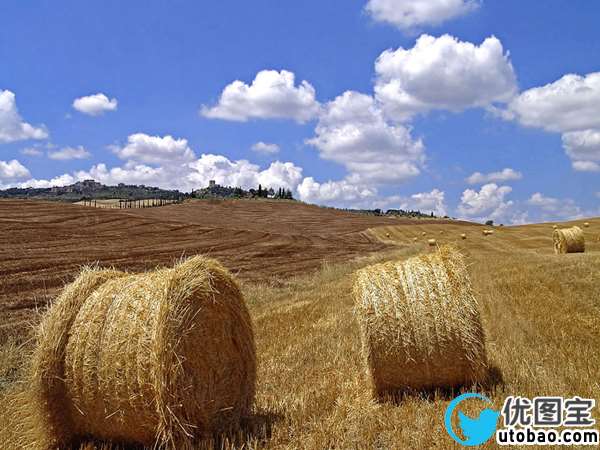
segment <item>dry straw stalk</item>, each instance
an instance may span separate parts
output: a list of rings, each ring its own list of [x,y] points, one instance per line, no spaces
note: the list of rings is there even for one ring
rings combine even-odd
[[[553,235],[554,250],[556,254],[573,253],[585,252],[585,237],[582,229],[576,226],[575,227],[554,230]]]
[[[474,297],[463,256],[453,247],[443,246],[437,252],[400,261],[374,265],[358,271],[354,287],[355,309],[361,332],[362,351],[375,393],[380,395],[399,389],[426,389],[463,385],[481,381],[486,375],[487,362],[484,335],[477,303]]]
[[[113,271],[86,269],[61,295],[43,320],[39,334],[39,343],[33,358],[32,383],[35,402],[55,447],[66,446],[85,435],[102,439],[173,448],[186,447],[199,438],[234,425],[251,410],[255,392],[256,360],[252,324],[238,285],[230,274],[216,261],[198,255],[171,268],[140,274],[129,274]]]

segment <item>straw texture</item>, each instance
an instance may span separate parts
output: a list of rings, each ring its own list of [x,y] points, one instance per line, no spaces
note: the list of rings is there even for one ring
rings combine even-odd
[[[232,276],[214,260],[196,256],[169,269],[139,274],[125,274],[112,271],[86,271],[71,285],[67,287],[42,323],[39,344],[32,368],[34,389],[41,409],[40,414],[47,421],[56,445],[65,445],[86,434],[101,439],[172,448],[186,447],[201,437],[236,424],[251,408],[255,393],[256,361],[252,324],[239,288]]]
[[[473,295],[463,256],[451,246],[443,246],[437,252],[412,258],[402,262],[392,262],[374,265],[358,271],[354,285],[355,311],[361,330],[362,352],[376,395],[381,395],[399,389],[425,389],[462,385],[480,381],[485,377],[487,366],[484,334],[476,300]]]
[[[575,226],[574,227],[554,230],[553,235],[554,250],[556,254],[575,253],[585,252],[585,239],[583,231],[579,227]]]

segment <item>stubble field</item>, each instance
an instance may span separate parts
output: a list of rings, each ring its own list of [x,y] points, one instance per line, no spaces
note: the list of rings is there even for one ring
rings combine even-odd
[[[486,385],[464,387],[486,393],[499,409],[505,396],[561,395],[600,398],[600,220],[590,220],[591,226],[586,229],[586,254],[553,255],[550,224],[495,228],[494,236],[483,236],[481,226],[455,223],[429,223],[348,215],[341,212],[297,205],[276,206],[252,204],[247,208],[212,204],[204,205],[184,204],[109,217],[104,211],[80,208],[77,214],[52,216],[52,205],[35,204],[35,208],[47,208],[36,223],[34,211],[24,221],[17,211],[11,216],[2,215],[1,227],[11,227],[14,239],[2,232],[2,322],[6,332],[0,356],[0,388],[5,394],[19,387],[28,352],[27,324],[36,322],[34,307],[52,299],[60,285],[76,273],[77,266],[95,257],[103,264],[138,270],[169,263],[183,253],[208,252],[239,273],[254,324],[259,363],[256,408],[237,435],[228,435],[205,445],[220,447],[289,449],[362,448],[458,448],[443,430],[444,407],[457,392],[432,392],[411,394],[380,401],[373,400],[360,355],[360,340],[353,314],[352,284],[354,270],[374,262],[402,258],[434,250],[425,243],[428,238],[456,245],[466,254],[487,337],[488,354],[492,368]],[[103,448],[101,443],[88,442],[81,448]],[[54,237],[43,247],[43,236]],[[475,415],[478,409],[465,409]]]

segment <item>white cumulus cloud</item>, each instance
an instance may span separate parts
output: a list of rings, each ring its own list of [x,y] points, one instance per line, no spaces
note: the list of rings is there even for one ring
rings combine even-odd
[[[495,172],[485,174],[480,172],[476,172],[469,176],[466,180],[469,184],[484,184],[494,182],[503,182],[522,179],[522,173],[518,172],[511,168],[504,168],[503,170]]]
[[[311,84],[303,80],[297,87],[295,83],[295,74],[288,71],[263,70],[258,73],[252,83],[249,85],[238,79],[225,87],[217,104],[211,107],[205,105],[201,109],[201,115],[210,118],[244,122],[251,118],[270,119],[292,119],[300,123],[304,123],[316,117],[319,111],[319,105],[315,97],[315,90]]]
[[[30,176],[30,171],[17,160],[14,159],[9,161],[0,161],[0,185],[4,184],[4,183],[26,178]]]
[[[504,51],[501,41],[493,36],[486,39],[478,46],[472,43],[460,41],[456,38],[447,34],[436,38],[429,35],[423,35],[417,39],[415,46],[409,49],[386,50],[376,59],[375,68],[377,77],[375,87],[376,98],[381,102],[387,115],[397,120],[406,120],[415,114],[435,109],[458,111],[473,107],[486,107],[495,102],[508,102],[517,92],[516,78],[508,53]]]
[[[548,131],[561,132],[578,131],[588,129],[600,129],[600,71],[583,76],[572,74],[568,74],[556,81],[547,85],[526,90],[510,102],[507,113],[507,117],[513,117],[525,126],[542,128]]]
[[[507,217],[508,211],[514,204],[512,201],[506,200],[506,196],[512,192],[512,188],[508,186],[499,186],[493,182],[482,186],[479,192],[472,189],[466,189],[461,196],[461,202],[457,209],[458,213],[462,216],[480,221],[491,219],[494,220],[500,220]]]
[[[15,94],[8,90],[0,90],[0,143],[6,143],[31,139],[45,139],[49,136],[44,126],[40,126],[36,127],[24,121],[17,110]]]
[[[380,184],[401,182],[418,175],[425,158],[425,150],[422,141],[413,139],[409,129],[401,125],[388,123],[371,96],[352,91],[347,91],[327,104],[315,130],[316,136],[306,142],[318,149],[322,158],[342,164],[349,172],[349,177],[355,185],[363,183]]]
[[[266,143],[262,141],[260,141],[252,145],[251,149],[256,152],[258,153],[265,154],[274,154],[278,153],[280,149],[279,145],[272,143]]]
[[[600,130],[584,130],[564,133],[562,136],[562,142],[567,154],[571,158],[573,169],[580,171],[585,171],[596,172],[600,171]]]
[[[62,160],[85,159],[91,157],[91,153],[82,146],[76,147],[67,147],[57,150],[48,152],[48,158],[55,160]]]
[[[366,200],[375,200],[378,190],[365,186],[354,185],[350,180],[329,181],[321,183],[315,181],[313,177],[305,177],[297,188],[300,200],[305,202],[332,206],[345,207],[359,206]]]
[[[403,30],[412,30],[421,26],[434,26],[476,10],[479,6],[479,2],[474,0],[369,0],[364,9],[377,21],[388,23],[397,27]]]
[[[72,105],[74,109],[84,114],[95,116],[101,115],[107,112],[116,110],[118,106],[118,102],[116,98],[109,99],[104,93],[98,93],[92,95],[81,97],[74,100]]]
[[[147,164],[159,164],[166,163],[173,164],[193,161],[197,157],[191,148],[190,148],[186,139],[176,139],[169,135],[163,137],[159,136],[152,136],[142,133],[136,133],[129,136],[126,145],[122,147],[116,146],[112,147],[113,151],[122,159],[135,161]]]

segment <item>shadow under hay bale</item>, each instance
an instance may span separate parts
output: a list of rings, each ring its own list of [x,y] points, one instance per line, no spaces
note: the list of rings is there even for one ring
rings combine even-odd
[[[354,285],[355,309],[361,332],[362,352],[375,394],[379,396],[399,390],[413,390],[418,391],[467,385],[484,381],[488,372],[484,333],[476,300],[473,293],[463,256],[451,246],[444,246],[434,253],[411,258],[405,261],[377,264],[358,271]]]
[[[574,225],[574,227],[562,229],[558,229],[553,232],[553,240],[554,250],[556,254],[577,253],[585,252],[585,237],[582,229]]]
[[[86,436],[102,440],[175,448],[185,447],[200,439],[234,427],[250,412],[255,395],[256,357],[251,320],[238,285],[230,274],[214,260],[197,256],[168,269],[139,274],[129,274],[113,271],[86,269],[72,285],[67,286],[45,317],[40,327],[38,345],[33,358],[31,378],[34,403],[55,447],[64,446]]]

